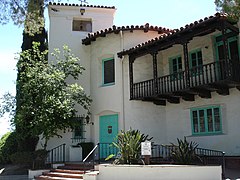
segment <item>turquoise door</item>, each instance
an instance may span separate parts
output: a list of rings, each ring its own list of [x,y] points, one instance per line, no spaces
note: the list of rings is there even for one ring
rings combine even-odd
[[[99,140],[100,144],[99,149],[100,152],[99,153],[101,159],[108,157],[111,154],[115,154],[116,156],[117,150],[112,144],[112,142],[116,141],[116,139],[118,132],[118,115],[116,114],[114,115],[110,115],[100,116],[99,123],[99,128],[100,136],[99,134],[100,139]]]

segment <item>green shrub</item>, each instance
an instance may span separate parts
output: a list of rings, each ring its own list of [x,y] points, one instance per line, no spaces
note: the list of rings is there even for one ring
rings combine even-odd
[[[14,164],[18,164],[25,165],[31,167],[32,164],[34,159],[34,153],[32,152],[17,152],[11,155],[11,162]]]
[[[137,164],[141,159],[141,153],[140,155],[141,149],[141,142],[143,142],[147,140],[151,140],[153,138],[148,138],[148,135],[141,134],[139,130],[133,130],[131,129],[127,131],[126,132],[122,131],[118,134],[116,144],[114,141],[113,145],[117,147],[119,150],[120,157],[118,157],[115,161],[116,164]]]
[[[0,140],[0,163],[2,164],[9,163],[11,162],[10,157],[10,156],[16,152],[17,152],[17,146],[16,133],[14,132],[9,132],[5,134],[4,134]]]
[[[182,164],[186,165],[191,164],[198,158],[200,158],[195,152],[195,151],[198,146],[199,145],[195,142],[188,142],[186,139],[186,137],[184,137],[184,140],[178,139],[177,138],[178,144],[179,145],[174,145],[172,142],[172,144],[174,147],[172,153],[172,157],[174,161],[178,164]]]

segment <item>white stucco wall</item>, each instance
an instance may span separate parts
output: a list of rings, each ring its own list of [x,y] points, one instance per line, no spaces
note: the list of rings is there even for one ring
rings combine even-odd
[[[120,179],[130,180],[134,179],[141,180],[149,179],[154,180],[184,180],[188,179],[195,180],[220,180],[222,179],[221,174],[221,166],[194,166],[172,165],[162,165],[150,166],[128,165],[100,165],[99,168],[99,175],[95,178],[98,180],[122,180]]]
[[[145,129],[138,125],[144,125],[138,121],[144,122],[145,126],[152,124],[147,121],[143,121],[147,118],[146,117],[138,118],[142,115],[146,116],[157,112],[157,109],[153,108],[152,110],[153,105],[147,108],[145,112],[142,111],[143,106],[139,103],[136,104],[136,108],[132,109],[137,111],[130,114],[132,107],[126,105],[125,103],[129,101],[129,97],[128,88],[129,85],[128,80],[128,68],[126,71],[125,66],[129,67],[128,66],[128,62],[124,59],[119,59],[116,54],[123,49],[127,49],[140,43],[152,38],[156,37],[159,33],[150,31],[147,33],[143,32],[143,30],[136,30],[132,32],[127,31],[123,31],[118,34],[109,34],[105,37],[96,39],[98,40],[91,43],[91,96],[93,100],[92,109],[92,118],[94,122],[94,129],[93,134],[95,143],[99,142],[99,116],[111,114],[118,114],[119,122],[119,130],[124,129],[128,129],[132,127],[142,130]],[[115,84],[110,86],[102,86],[102,59],[110,58],[114,56],[115,62]],[[152,62],[150,58],[150,62],[143,62],[143,64],[152,67]],[[156,122],[156,119],[148,119],[151,121]],[[154,130],[152,135],[157,135]],[[137,71],[143,72],[141,68]],[[141,111],[141,115],[139,114],[135,114]],[[148,72],[152,74],[151,70]]]

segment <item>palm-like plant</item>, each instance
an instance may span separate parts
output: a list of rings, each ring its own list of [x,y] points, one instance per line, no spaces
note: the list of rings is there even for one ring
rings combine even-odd
[[[132,130],[130,127],[130,130],[126,131],[127,132],[122,131],[118,134],[116,144],[114,141],[113,145],[117,147],[119,150],[119,155],[121,156],[117,157],[117,158],[114,163],[119,164],[137,164],[141,158],[140,152],[141,150],[141,142],[143,142],[147,140],[149,141],[153,138],[149,138],[148,135],[141,134],[139,130]]]
[[[175,162],[179,164],[192,164],[197,158],[201,158],[195,153],[195,151],[198,146],[198,144],[197,143],[192,141],[190,142],[187,141],[185,136],[184,139],[185,140],[177,139],[178,143],[178,145],[174,145],[172,142],[173,147],[174,147],[172,151],[172,157]]]

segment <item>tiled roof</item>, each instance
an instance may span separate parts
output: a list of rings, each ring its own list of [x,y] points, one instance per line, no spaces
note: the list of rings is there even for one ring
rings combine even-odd
[[[99,8],[114,9],[115,9],[115,6],[107,6],[93,5],[80,4],[76,4],[62,3],[55,3],[49,2],[49,5],[64,6],[69,6],[84,7]]]
[[[162,34],[154,39],[148,41],[131,48],[127,50],[123,50],[123,51],[118,53],[118,56],[121,57],[124,55],[131,53],[134,51],[142,49],[147,48],[154,45],[156,43],[162,42],[166,41],[170,39],[178,38],[191,32],[194,30],[196,30],[200,27],[202,27],[206,25],[206,24],[210,24],[210,23],[222,18],[226,19],[227,17],[227,15],[226,14],[216,13],[214,16],[206,17],[203,19],[201,19],[190,24],[188,24],[184,27],[182,27],[173,31],[163,34]]]
[[[155,26],[149,26],[148,22],[147,24],[139,26],[138,25],[136,26],[133,25],[129,26],[121,26],[123,27],[112,26],[112,28],[109,28],[104,30],[98,31],[94,33],[90,33],[87,35],[89,36],[82,40],[83,45],[84,44],[87,45],[91,44],[91,41],[95,41],[97,37],[105,37],[107,33],[108,34],[113,33],[117,34],[121,31],[128,31],[133,32],[135,30],[143,30],[145,32],[151,31],[155,31],[159,33],[157,34],[169,33],[173,31],[171,30],[166,28]]]

